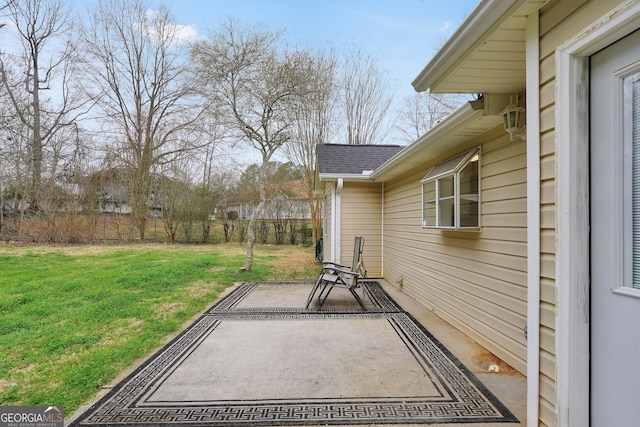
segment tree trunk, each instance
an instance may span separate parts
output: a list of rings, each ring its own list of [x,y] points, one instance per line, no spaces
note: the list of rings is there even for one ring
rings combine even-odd
[[[40,113],[40,104],[37,86],[34,88],[33,101],[33,108],[34,112],[33,119],[33,135],[31,151],[32,151],[32,158],[33,176],[32,174],[33,184],[34,198],[33,202],[37,208],[39,204],[38,200],[40,195],[40,191],[42,178],[42,155],[43,157],[41,132],[40,128],[41,124]],[[34,85],[38,85],[37,80],[35,80]],[[37,72],[34,73],[37,79]]]
[[[322,200],[319,196],[312,195],[312,199],[310,200],[311,212],[312,237],[314,244],[322,235]]]
[[[250,272],[252,267],[253,257],[253,250],[256,237],[256,223],[258,218],[259,218],[266,203],[266,181],[265,177],[266,173],[266,168],[269,160],[263,156],[263,161],[259,170],[259,183],[260,201],[256,209],[253,210],[249,223],[248,228],[247,255],[245,266],[237,271],[240,273]]]
[[[255,216],[255,209],[253,214],[251,216],[248,227],[247,255],[246,258],[245,266],[239,269],[237,273],[243,273],[250,272],[252,267],[253,257],[253,249],[256,237],[255,228],[256,219]]]

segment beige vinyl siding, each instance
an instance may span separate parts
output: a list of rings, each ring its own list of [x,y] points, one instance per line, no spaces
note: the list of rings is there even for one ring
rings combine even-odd
[[[341,233],[341,263],[350,265],[352,261],[354,238],[357,234],[365,238],[363,257],[368,277],[381,277],[382,273],[382,184],[366,182],[345,182],[342,191]]]
[[[523,329],[526,324],[527,301],[526,180],[526,143],[520,140],[511,142],[501,126],[477,139],[484,142],[482,146],[481,169],[482,229],[478,231],[448,231],[421,228],[421,179],[433,165],[463,151],[458,150],[431,161],[385,184],[384,264],[385,278],[392,283],[402,282],[403,290],[440,316],[521,372],[526,374],[526,344]]]
[[[556,358],[555,339],[556,297],[557,293],[555,280],[556,222],[556,156],[556,143],[563,143],[556,140],[555,127],[556,74],[555,49],[570,39],[620,2],[608,0],[564,0],[554,2],[540,12],[540,106],[541,136],[541,263],[540,356],[540,425],[549,426],[557,426],[556,406]]]

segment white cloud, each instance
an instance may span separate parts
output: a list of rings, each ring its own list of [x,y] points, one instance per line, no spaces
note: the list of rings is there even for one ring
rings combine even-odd
[[[196,40],[198,37],[197,30],[193,27],[188,25],[176,24],[175,26],[174,24],[176,35],[177,40],[181,42],[190,42]]]
[[[187,43],[195,40],[199,37],[197,31],[193,26],[181,24],[170,24],[168,30],[172,30],[172,31],[175,36],[175,43]],[[148,24],[150,32],[154,34],[156,29],[152,26],[155,19],[159,18],[159,12],[154,10],[147,10],[145,17]]]
[[[438,30],[438,32],[446,34],[449,33],[450,29],[452,28],[452,24],[450,21],[446,21]]]

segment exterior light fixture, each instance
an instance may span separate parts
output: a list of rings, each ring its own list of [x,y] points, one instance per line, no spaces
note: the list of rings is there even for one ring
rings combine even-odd
[[[511,101],[500,114],[501,114],[503,118],[505,131],[510,135],[510,141],[515,141],[517,137],[526,141],[526,125],[523,125],[526,110],[523,108],[518,106]]]

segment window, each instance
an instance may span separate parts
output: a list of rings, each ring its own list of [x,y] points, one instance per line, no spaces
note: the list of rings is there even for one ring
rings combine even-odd
[[[422,179],[422,189],[423,211],[422,226],[426,228],[461,229],[478,229],[480,225],[480,170],[479,166],[480,160],[480,149],[477,148],[464,153],[437,165]]]

